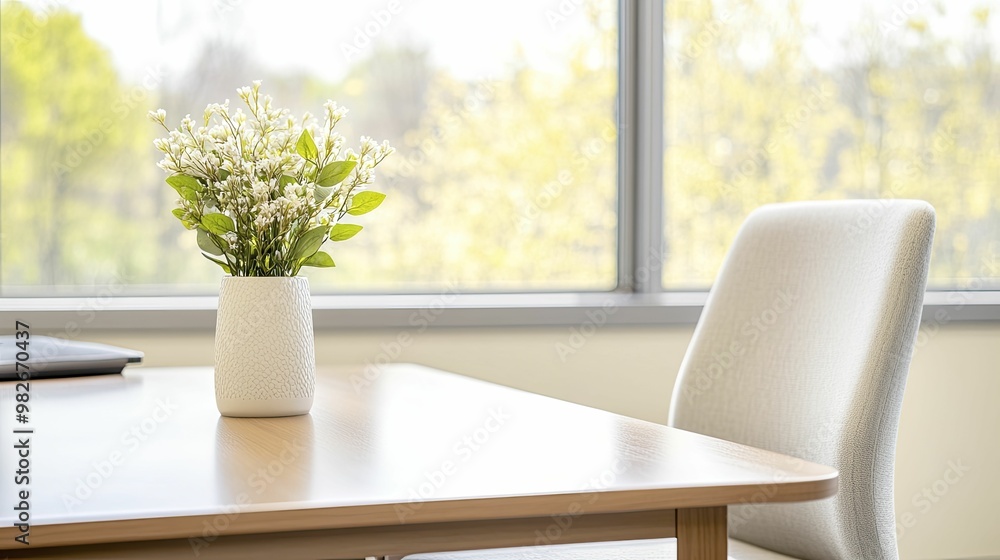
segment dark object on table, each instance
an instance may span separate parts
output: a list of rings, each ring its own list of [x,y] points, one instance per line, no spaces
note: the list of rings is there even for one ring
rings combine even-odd
[[[69,340],[43,336],[32,336],[28,339],[17,339],[13,336],[0,336],[0,381],[10,381],[19,380],[18,372],[24,372],[24,367],[17,368],[17,355],[24,351],[16,345],[27,341],[28,361],[20,360],[26,367],[31,379],[42,379],[107,374],[120,374],[127,364],[141,363],[144,355],[142,352],[107,345]]]

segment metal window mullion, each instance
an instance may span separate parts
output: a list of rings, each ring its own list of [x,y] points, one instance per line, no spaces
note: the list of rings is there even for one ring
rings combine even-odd
[[[637,55],[638,0],[621,0],[619,4],[619,62],[617,107],[618,113],[618,203],[617,290],[623,292],[634,292],[635,218],[635,144],[637,139],[635,133],[637,121],[635,95],[638,60]]]
[[[634,248],[634,265],[635,291],[645,293],[662,291],[662,270],[664,251],[663,216],[663,174],[664,80],[663,37],[664,5],[662,0],[640,0],[638,18],[638,63],[636,100],[637,114],[635,225],[636,229],[636,242]]]
[[[663,219],[662,169],[663,143],[663,3],[656,0],[623,0],[621,4],[619,94],[619,265],[618,290],[627,292],[650,293],[662,291]]]

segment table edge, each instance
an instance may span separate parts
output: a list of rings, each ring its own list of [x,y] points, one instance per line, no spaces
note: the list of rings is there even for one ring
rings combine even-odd
[[[580,492],[508,497],[473,498],[435,501],[271,510],[188,515],[105,521],[90,521],[32,525],[31,544],[25,550],[37,548],[185,538],[206,538],[205,530],[221,517],[227,520],[223,533],[229,535],[279,533],[294,531],[340,529],[364,527],[491,520],[566,514],[570,511],[580,511],[577,515],[620,513],[734,505],[745,503],[780,503],[816,500],[836,495],[839,475],[835,472],[809,480],[765,484]],[[17,527],[0,527],[0,539],[5,542],[19,534]]]

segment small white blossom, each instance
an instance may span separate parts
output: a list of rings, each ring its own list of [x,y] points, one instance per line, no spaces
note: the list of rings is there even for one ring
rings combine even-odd
[[[165,122],[166,114],[164,109],[159,109],[155,111],[149,111],[146,116],[152,121],[160,124],[165,126]]]
[[[348,109],[344,107],[340,107],[335,101],[329,100],[324,105],[325,114],[328,123],[333,123],[333,126],[346,116]]]

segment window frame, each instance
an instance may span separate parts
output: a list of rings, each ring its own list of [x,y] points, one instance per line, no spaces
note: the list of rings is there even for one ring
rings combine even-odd
[[[615,290],[604,292],[507,293],[460,293],[451,288],[436,294],[313,295],[315,328],[320,329],[407,329],[485,327],[578,327],[582,334],[605,325],[630,326],[695,325],[707,298],[708,291],[665,291],[662,284],[663,226],[663,178],[664,98],[663,1],[619,0],[618,147],[618,169],[617,284]],[[0,297],[0,324],[12,324],[15,319],[28,320],[34,328],[73,338],[83,329],[144,330],[213,330],[218,299],[214,296],[117,296],[110,288],[92,297]],[[1000,291],[926,291],[922,319],[926,327],[966,321],[1000,321]]]

